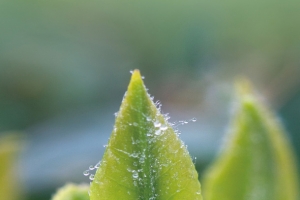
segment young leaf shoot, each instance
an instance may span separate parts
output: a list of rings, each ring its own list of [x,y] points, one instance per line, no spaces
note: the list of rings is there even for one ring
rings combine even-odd
[[[289,143],[286,138],[286,135],[280,124],[273,114],[263,105],[257,99],[252,91],[248,82],[244,81],[239,83],[239,91],[238,106],[237,106],[228,138],[223,150],[218,158],[208,172],[204,181],[204,187],[203,192],[206,200],[287,200],[297,200],[299,187],[297,180],[298,178],[294,161],[294,156]]]
[[[56,194],[52,197],[52,200],[89,200],[88,189],[89,189],[88,185],[80,185],[70,184],[66,184],[66,185],[59,189]]]
[[[171,126],[152,101],[144,85],[139,71],[135,70],[132,75],[131,80],[117,116],[113,130],[107,147],[100,165],[91,184],[90,197],[91,200],[192,200],[202,200],[200,185],[198,180],[198,176],[191,158],[184,144],[178,137]]]

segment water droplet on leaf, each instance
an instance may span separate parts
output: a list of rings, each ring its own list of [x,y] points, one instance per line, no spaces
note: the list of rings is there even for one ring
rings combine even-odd
[[[155,128],[156,127],[160,127],[161,125],[161,124],[157,119],[154,123]]]
[[[168,129],[168,126],[164,125],[163,124],[160,128],[160,130],[162,130],[163,131]]]
[[[90,167],[89,165],[89,170],[94,170],[94,166],[92,164]]]
[[[98,169],[100,167],[101,163],[99,162],[93,167],[96,169]]]
[[[155,131],[155,135],[160,135],[161,134],[161,130],[160,129]]]
[[[90,180],[94,180],[95,176],[94,178],[94,174],[91,174],[89,177]]]
[[[138,177],[138,171],[137,173],[134,169],[133,171],[132,174],[133,172],[132,177],[135,179],[139,178]]]
[[[87,170],[83,172],[83,174],[84,176],[88,176],[90,174],[89,170]]]

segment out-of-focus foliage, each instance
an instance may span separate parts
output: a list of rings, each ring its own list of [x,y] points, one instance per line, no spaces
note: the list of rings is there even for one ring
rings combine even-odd
[[[52,197],[52,200],[89,200],[89,193],[88,195],[89,186],[87,185],[83,185],[67,184],[58,190],[56,194]]]
[[[207,200],[217,200],[221,199],[228,200],[247,200],[251,199],[260,200],[266,200],[270,199],[279,200],[297,200],[299,197],[299,192],[298,175],[294,156],[289,143],[286,138],[286,136],[278,121],[257,99],[257,98],[250,89],[249,83],[244,82],[239,84],[240,90],[238,102],[230,132],[219,157],[208,172],[203,183],[204,189],[204,195]]]
[[[16,156],[20,149],[20,142],[18,141],[18,137],[12,133],[12,134],[0,137],[0,189],[1,187],[0,198],[2,200],[17,200],[21,197],[20,192],[20,184],[18,178],[16,166]]]
[[[195,123],[180,127],[182,139],[186,142],[192,155],[197,157],[197,169],[201,172],[207,164],[214,153],[228,118],[227,108],[230,101],[232,80],[237,74],[249,77],[279,113],[289,133],[298,158],[300,157],[300,127],[298,121],[300,117],[300,66],[300,28],[299,24],[300,12],[300,1],[292,0],[280,1],[266,0],[262,1],[204,0],[200,1],[190,0],[181,1],[173,0],[134,1],[130,0],[92,0],[88,1],[70,0],[54,0],[50,1],[32,0],[0,0],[0,131],[17,130],[24,130],[30,144],[22,156],[22,177],[26,184],[24,199],[35,200],[48,200],[56,189],[67,181],[78,182],[85,181],[81,172],[95,160],[94,156],[103,151],[98,142],[106,144],[114,119],[113,114],[125,90],[129,71],[135,68],[141,69],[149,81],[147,85],[153,95],[164,103],[163,111],[172,114],[171,121],[196,117],[200,120]],[[62,173],[65,168],[72,169]]]
[[[176,84],[175,79],[190,77],[189,85],[203,85],[204,72],[212,73],[219,78],[227,80],[239,73],[245,74],[257,79],[264,85],[277,79],[288,69],[294,68],[299,60],[300,27],[298,25],[300,3],[293,0],[279,1],[265,1],[237,2],[232,0],[198,1],[191,0],[183,1],[120,1],[116,0],[104,1],[40,1],[2,0],[0,4],[0,23],[2,31],[0,37],[0,110],[0,124],[3,129],[19,127],[23,128],[44,119],[66,111],[84,107],[88,103],[92,105],[106,104],[125,89],[112,84],[107,88],[110,75],[114,76],[116,81],[121,83],[127,79],[125,75],[131,68],[141,68],[150,80],[155,77],[158,81],[149,84],[157,86],[163,82],[169,90],[176,86],[177,90],[167,91],[180,99],[182,93],[187,93],[185,85]],[[287,85],[296,78],[290,78]],[[169,75],[165,77],[167,70]]]
[[[108,200],[112,199],[133,200],[139,199],[142,200],[167,199],[182,200],[202,200],[200,185],[198,180],[198,176],[191,158],[184,144],[178,137],[171,126],[156,107],[146,90],[139,71],[135,69],[119,112],[116,118],[116,122],[109,142],[100,166],[91,185],[91,200]]]

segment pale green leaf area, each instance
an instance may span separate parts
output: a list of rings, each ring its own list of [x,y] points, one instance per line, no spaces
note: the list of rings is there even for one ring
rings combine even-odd
[[[18,139],[17,135],[14,133],[9,133],[6,135],[1,137],[0,140],[0,199],[3,200],[17,200],[21,196],[20,193],[21,189],[20,188],[20,183],[18,182],[16,170],[16,157],[20,149],[20,142]]]
[[[135,70],[132,75],[128,90],[123,99],[110,139],[99,168],[91,185],[91,189],[90,196],[91,200],[202,200],[200,185],[198,180],[198,176],[191,158],[184,144],[178,137],[170,125],[152,101],[144,85],[139,71]]]
[[[238,104],[234,114],[233,122],[231,126],[230,133],[218,158],[208,171],[203,182],[203,193],[206,200],[294,200],[298,199],[298,191],[300,188],[298,182],[298,176],[295,165],[294,156],[280,123],[270,111],[260,102],[252,91],[248,81],[239,82],[239,93]]]
[[[52,200],[89,200],[89,193],[88,195],[89,186],[87,185],[83,185],[67,184],[58,190],[56,194],[52,197]]]

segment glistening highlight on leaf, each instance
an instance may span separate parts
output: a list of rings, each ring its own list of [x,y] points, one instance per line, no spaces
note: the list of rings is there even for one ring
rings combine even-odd
[[[135,70],[132,75],[130,83],[121,105],[120,110],[116,118],[115,125],[105,152],[100,166],[95,174],[95,178],[91,184],[90,197],[91,200],[115,200],[119,199],[128,200],[202,200],[200,185],[198,180],[198,176],[191,158],[184,144],[178,137],[171,126],[152,101],[144,85],[139,71]]]

